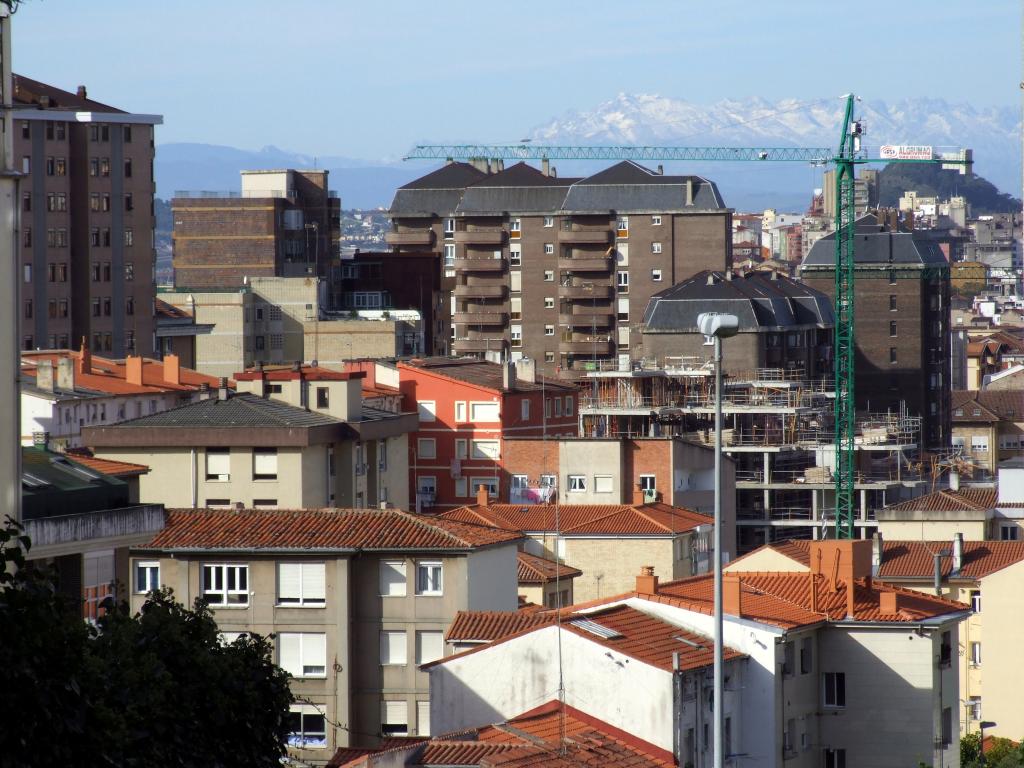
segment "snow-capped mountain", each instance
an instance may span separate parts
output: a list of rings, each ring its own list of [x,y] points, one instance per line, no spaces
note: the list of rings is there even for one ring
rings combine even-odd
[[[831,147],[837,145],[844,103],[840,97],[801,102],[791,98],[775,102],[759,98],[739,100],[726,99],[710,105],[695,104],[684,100],[648,94],[622,94],[587,111],[573,111],[535,128],[529,136],[538,143],[654,144],[750,146],[800,146]],[[939,149],[966,147],[974,149],[975,171],[1006,191],[1020,195],[1021,127],[1019,112],[1008,107],[978,109],[966,104],[952,104],[937,98],[910,98],[891,104],[879,101],[858,102],[856,113],[866,129],[864,144],[870,150],[884,144],[929,144]]]

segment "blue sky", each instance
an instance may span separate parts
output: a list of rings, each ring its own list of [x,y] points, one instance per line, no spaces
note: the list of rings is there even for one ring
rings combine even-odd
[[[622,91],[656,93],[700,103],[746,97],[814,99],[853,90],[866,99],[896,100],[902,96],[935,96],[980,107],[1017,105],[1021,75],[1019,0],[929,0],[835,2],[831,0],[734,0],[614,3],[592,0],[447,1],[223,0],[26,0],[14,18],[14,70],[71,90],[85,82],[92,98],[134,111],[164,114],[157,142],[196,141],[255,149],[271,144],[297,152],[367,158],[396,157],[417,140],[438,139],[516,140],[529,129],[571,109],[588,109]]]

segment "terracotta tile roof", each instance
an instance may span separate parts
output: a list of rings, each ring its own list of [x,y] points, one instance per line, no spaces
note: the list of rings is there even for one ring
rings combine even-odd
[[[579,505],[563,504],[557,505],[558,527],[561,533],[569,535],[666,535],[690,531],[701,525],[711,525],[712,517],[691,510],[658,502],[640,505],[613,504],[603,505]],[[492,504],[486,507],[477,505],[458,508],[444,513],[442,517],[449,519],[477,522],[507,529],[528,532],[553,531],[556,527],[556,505],[536,505]]]
[[[416,764],[420,766],[479,766],[484,758],[519,749],[519,745],[511,743],[468,741],[450,741],[438,739],[428,743],[416,759]]]
[[[518,611],[525,613],[533,613],[545,610],[545,607],[529,601],[523,596],[519,594],[518,599]]]
[[[310,381],[344,381],[365,378],[366,374],[362,371],[337,371],[317,366],[301,365],[301,377]],[[268,381],[290,381],[299,379],[299,372],[294,370],[293,366],[273,367],[265,366],[262,372],[251,369],[235,374],[236,381],[254,381],[259,379],[261,375]]]
[[[570,579],[583,575],[581,570],[560,563],[559,562],[520,551],[517,554],[517,576],[519,584],[540,584],[552,582],[558,579]]]
[[[118,477],[132,477],[147,474],[151,468],[145,465],[94,457],[86,448],[69,448],[66,452],[74,461],[102,474]]]
[[[445,641],[453,643],[487,642],[529,629],[547,625],[555,621],[552,613],[520,611],[458,611],[445,635]]]
[[[36,363],[45,359],[56,366],[59,359],[68,358],[75,360],[75,389],[103,394],[155,394],[178,391],[187,392],[198,390],[203,383],[211,387],[217,387],[220,379],[184,367],[180,367],[179,384],[166,381],[163,361],[142,358],[142,384],[128,383],[126,372],[126,361],[110,359],[91,355],[91,364],[88,373],[81,370],[81,352],[68,350],[22,351],[22,376],[36,377]]]
[[[185,310],[156,297],[154,306],[155,316],[179,320],[192,319],[193,315]]]
[[[998,507],[1024,508],[1024,502],[998,502],[996,488],[962,488],[956,491],[945,489],[926,494],[913,499],[885,507],[884,511],[916,511],[935,512],[958,511],[984,511]]]
[[[165,528],[145,546],[152,549],[223,550],[241,549],[290,550],[298,551],[351,549],[366,550],[422,549],[431,550],[463,550],[514,541],[521,538],[513,533],[493,528],[432,518],[395,509],[374,510],[367,509],[257,510],[202,510],[178,509],[167,511]]]
[[[399,363],[399,369],[415,370],[485,388],[499,393],[504,391],[502,366],[496,363],[469,358],[434,357],[413,359]],[[518,379],[514,391],[518,392],[548,390],[556,390],[570,392],[577,392],[577,386],[566,382],[537,375],[535,383]]]
[[[923,578],[932,579],[934,575],[934,553],[951,552],[952,541],[883,541],[883,556],[879,574],[880,578]],[[978,579],[1024,560],[1024,541],[964,541],[963,546],[963,561],[960,574],[963,578]],[[952,557],[943,557],[941,561],[943,578],[948,578],[952,572]]]
[[[17,105],[40,105],[40,97],[46,96],[49,100],[49,109],[58,110],[123,113],[124,111],[88,98],[27,77],[23,75],[13,74],[13,102]]]
[[[846,584],[838,581],[833,591],[826,576],[814,576],[819,610],[811,611],[810,590],[812,575],[808,572],[769,573],[753,572],[730,573],[740,578],[741,587],[741,609],[742,617],[788,629],[825,622],[847,620]],[[967,610],[968,605],[875,581],[870,584],[861,579],[854,582],[854,620],[860,621],[892,623],[918,621]],[[657,594],[644,598],[673,604],[709,615],[713,614],[713,580],[709,574],[660,585]],[[898,613],[885,615],[880,609],[880,596],[884,591],[898,594]]]
[[[1024,421],[1024,390],[955,390],[951,392],[951,406],[954,422],[966,422],[970,423],[1000,421]]]

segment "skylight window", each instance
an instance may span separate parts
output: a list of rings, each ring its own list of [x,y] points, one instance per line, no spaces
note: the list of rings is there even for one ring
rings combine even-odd
[[[596,636],[606,639],[610,639],[623,638],[622,634],[589,619],[575,619],[568,622],[569,624]]]

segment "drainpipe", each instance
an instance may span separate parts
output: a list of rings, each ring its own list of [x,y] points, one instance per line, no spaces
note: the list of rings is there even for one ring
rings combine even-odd
[[[197,472],[197,452],[195,446],[190,450],[191,456],[191,464],[190,468],[191,472],[191,504],[193,509],[197,509],[198,503]]]

